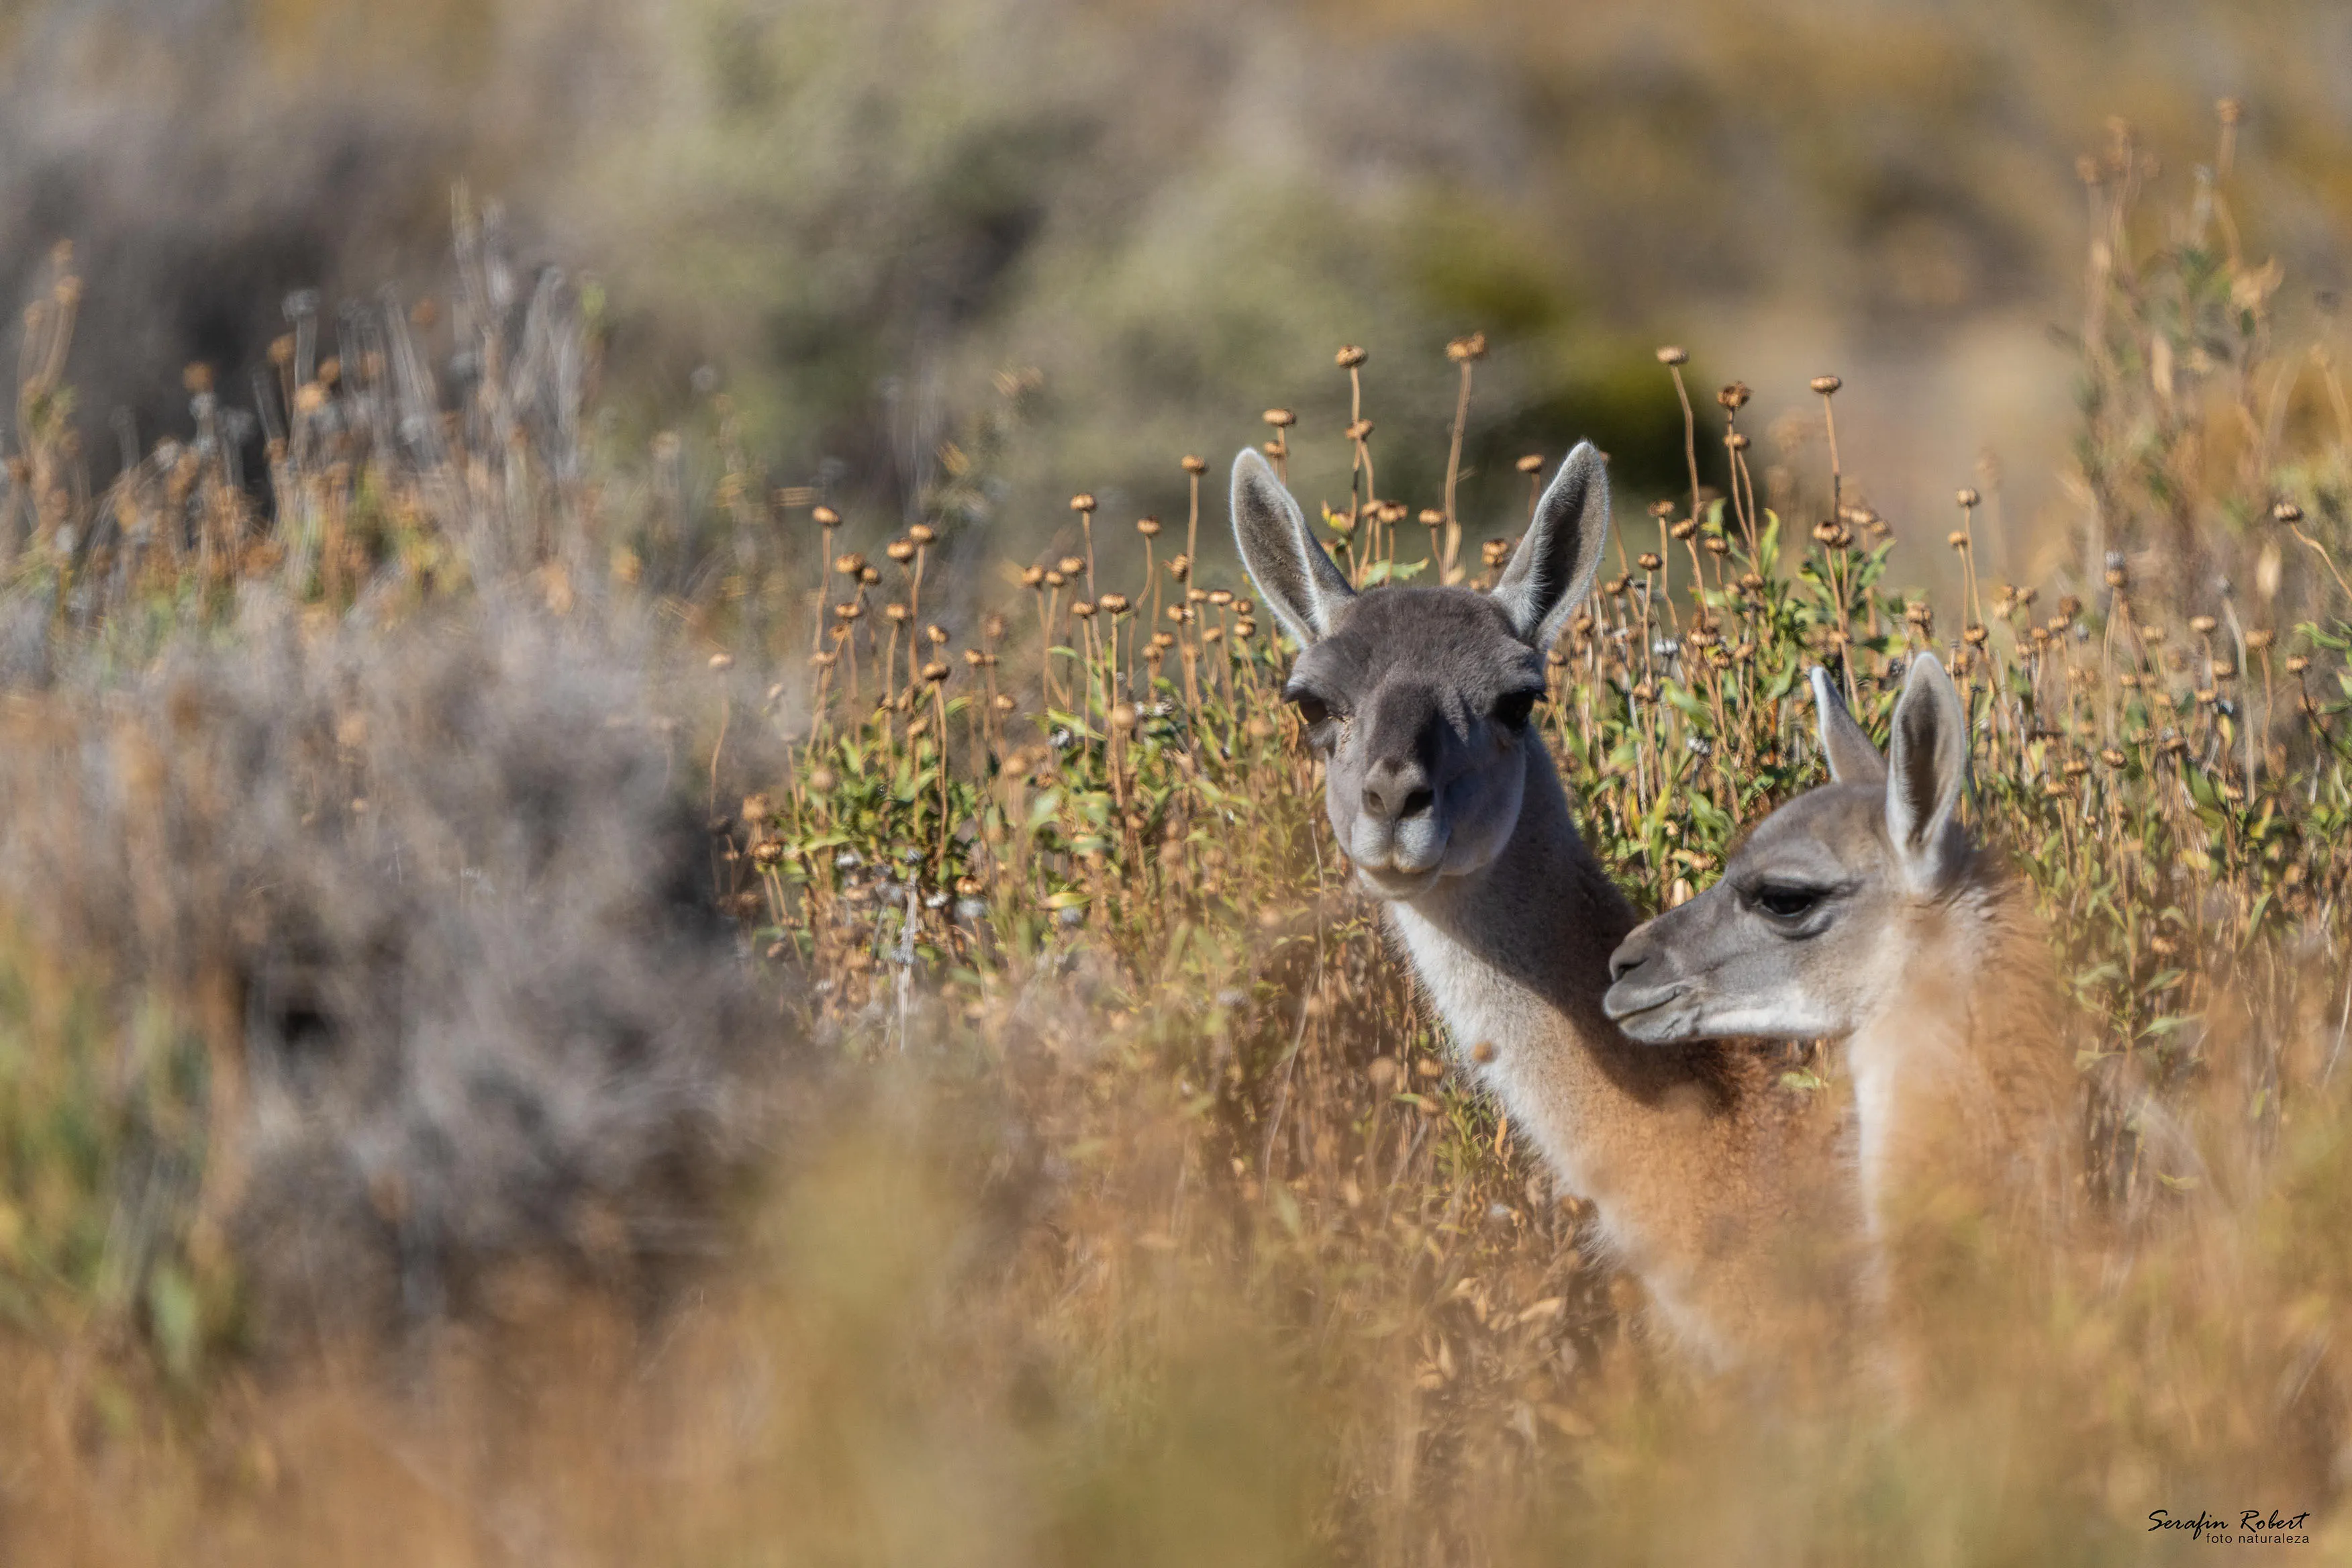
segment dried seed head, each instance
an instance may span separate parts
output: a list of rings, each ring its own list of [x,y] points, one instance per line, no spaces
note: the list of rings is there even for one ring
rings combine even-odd
[[[1814,376],[1809,384],[1811,391],[1826,397],[1837,392],[1842,387],[1842,379],[1834,374]]]
[[[1664,345],[1655,350],[1655,357],[1662,365],[1675,367],[1686,363],[1689,356],[1684,348],[1675,345]]]
[[[2191,618],[2189,624],[2191,631],[2201,637],[2209,635],[2216,629],[2219,624],[2217,618],[2210,615],[2200,615]]]
[[[1056,564],[1060,572],[1066,576],[1073,576],[1084,570],[1086,563],[1083,558],[1076,556],[1066,556],[1059,559]]]
[[[810,793],[819,795],[828,795],[837,786],[838,777],[833,769],[821,763],[806,774],[806,784]]]
[[[2300,506],[2293,500],[2283,500],[2273,505],[2272,513],[2274,520],[2284,524],[2293,524],[2303,521],[2304,513]]]
[[[1161,531],[1161,525],[1157,518],[1152,516],[1146,516],[1138,520],[1135,525],[1137,532],[1147,539],[1156,537]]]
[[[1905,616],[1906,622],[1918,626],[1925,627],[1932,624],[1933,615],[1932,607],[1925,602],[1913,602],[1906,605]]]
[[[1179,553],[1166,563],[1167,569],[1172,578],[1180,582],[1188,581],[1192,564],[1191,557],[1187,554]]]
[[[1717,395],[1718,404],[1728,411],[1736,413],[1749,401],[1751,395],[1750,390],[1744,382],[1736,381],[1719,389]]]
[[[1197,476],[1206,471],[1208,465],[1206,460],[1196,455],[1188,454],[1181,461],[1181,466],[1186,473]]]
[[[1964,640],[1972,647],[1983,647],[1989,640],[1989,629],[1981,624],[1969,626],[1965,628],[1963,634]]]
[[[921,673],[925,683],[935,684],[944,681],[948,678],[950,667],[943,661],[933,660],[924,664]]]
[[[1000,713],[1012,713],[1016,706],[1014,700],[1010,694],[1000,693],[992,700],[992,706]]]
[[[903,540],[892,541],[886,548],[886,555],[892,561],[902,564],[912,560],[916,552],[916,546],[912,540]]]
[[[1662,559],[1655,552],[1643,552],[1637,557],[1636,563],[1643,571],[1653,573],[1660,569],[1664,563]]]
[[[290,364],[294,357],[296,343],[292,334],[282,334],[273,339],[268,347],[268,358],[273,365],[283,367]]]
[[[1345,432],[1346,437],[1352,441],[1362,441],[1373,431],[1373,424],[1370,419],[1360,418],[1347,426]]]
[[[1968,532],[1956,530],[1948,534],[1948,544],[1956,551],[1965,551],[1969,546],[1969,542]]]
[[[1091,619],[1096,615],[1096,605],[1090,602],[1081,600],[1073,602],[1069,607],[1070,614],[1082,620]]]
[[[2285,668],[2290,674],[2300,675],[2309,668],[2310,661],[2309,657],[2298,654],[2289,657],[2284,662]]]
[[[2216,110],[2218,120],[2223,126],[2234,126],[2242,122],[2243,115],[2243,104],[2240,99],[2233,97],[2225,97],[2217,100]]]
[[[927,625],[924,637],[933,645],[940,646],[946,644],[950,639],[950,634],[940,625],[934,623]]]
[[[1707,552],[1719,556],[1727,554],[1730,547],[1728,542],[1718,535],[1710,535],[1704,542],[1703,547]]]
[[[1363,348],[1354,345],[1343,345],[1335,354],[1335,362],[1339,368],[1351,369],[1363,365],[1368,357],[1367,352]]]
[[[908,530],[908,536],[917,546],[926,546],[936,542],[938,536],[935,529],[926,523],[917,523]]]
[[[1217,606],[1230,605],[1234,601],[1234,595],[1229,590],[1216,589],[1209,592],[1207,597],[1209,603]]]
[[[839,514],[830,506],[820,504],[812,509],[812,520],[822,528],[828,529],[837,526],[840,521]]]
[[[1058,570],[1048,569],[1044,574],[1044,580],[1047,586],[1057,589],[1066,585],[1069,580],[1066,575]]]
[[[2245,641],[2249,648],[2259,651],[2268,648],[2274,640],[2274,634],[2268,628],[2256,628],[2247,632]]]
[[[1099,595],[1098,605],[1102,612],[1115,616],[1125,614],[1129,609],[1129,600],[1124,594],[1108,592]]]
[[[2167,637],[2167,629],[2159,625],[2148,625],[2140,628],[2141,640],[2145,643],[2152,646],[2163,644]]]
[[[1045,569],[1038,566],[1033,565],[1024,570],[1021,580],[1025,587],[1036,588],[1044,582],[1046,574]]]
[[[1442,526],[1445,521],[1444,513],[1440,510],[1424,508],[1421,510],[1418,515],[1418,521],[1425,526],[1434,528]]]
[[[1072,497],[1069,503],[1069,509],[1088,518],[1097,508],[1097,500],[1091,492],[1079,492]]]
[[[1138,710],[1132,704],[1122,702],[1113,707],[1109,715],[1109,721],[1113,729],[1119,731],[1131,731],[1136,725],[1139,716]]]
[[[1264,422],[1278,430],[1283,430],[1296,424],[1297,416],[1290,409],[1279,407],[1273,407],[1265,410],[1262,416]]]
[[[1256,628],[1253,620],[1244,617],[1236,619],[1233,630],[1233,635],[1236,640],[1247,640],[1253,637]]]
[[[1747,450],[1751,445],[1750,438],[1743,432],[1732,431],[1724,437],[1726,447],[1735,452]]]
[[[909,619],[910,612],[908,606],[903,603],[892,602],[886,605],[883,612],[886,617],[895,624],[904,624]]]
[[[1979,504],[1981,499],[1979,491],[1971,487],[1962,487],[1955,492],[1955,500],[1965,510],[1971,510]]]
[[[1531,453],[1521,457],[1517,460],[1516,467],[1518,471],[1524,474],[1534,474],[1540,471],[1545,461],[1541,454]]]
[[[1446,348],[1447,357],[1457,363],[1474,362],[1486,357],[1487,343],[1485,332],[1479,331],[1451,340]]]
[[[877,569],[869,563],[862,567],[858,574],[860,582],[869,585],[878,583],[880,574]]]
[[[1697,521],[1694,518],[1685,517],[1675,522],[1669,530],[1671,537],[1678,541],[1685,541],[1695,535],[1698,528]]]
[[[1670,500],[1661,499],[1650,504],[1647,510],[1650,516],[1662,520],[1672,514],[1675,508],[1675,503]]]
[[[862,555],[853,552],[837,556],[834,563],[835,572],[843,575],[856,577],[861,574],[866,568],[866,563]]]

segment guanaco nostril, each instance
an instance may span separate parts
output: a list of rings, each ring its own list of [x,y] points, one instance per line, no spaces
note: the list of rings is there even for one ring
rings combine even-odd
[[[1433,807],[1433,793],[1425,787],[1412,790],[1406,797],[1400,814],[1401,819],[1408,819],[1426,814]]]
[[[1612,955],[1610,963],[1610,973],[1612,984],[1619,982],[1642,966],[1645,958],[1638,954],[1629,956],[1622,951]]]
[[[1368,785],[1363,792],[1362,800],[1364,808],[1377,817],[1383,817],[1387,815],[1384,799],[1376,788]]]

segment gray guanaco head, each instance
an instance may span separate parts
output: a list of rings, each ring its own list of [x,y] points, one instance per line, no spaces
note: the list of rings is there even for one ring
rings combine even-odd
[[[1833,781],[1787,803],[1753,829],[1713,888],[1631,932],[1613,956],[1604,1009],[1628,1036],[1652,1044],[1727,1037],[1799,1040],[1849,1037],[1892,1005],[1906,986],[1908,961],[1920,951],[1919,924],[1969,880],[1976,855],[1955,816],[1968,773],[1967,719],[1960,698],[1937,658],[1923,653],[1913,659],[1894,714],[1890,754],[1883,760],[1822,669],[1811,672],[1819,730]]]
[[[1578,445],[1541,498],[1533,521],[1490,593],[1459,586],[1390,585],[1358,594],[1314,537],[1298,505],[1257,452],[1244,448],[1233,464],[1232,510],[1240,555],[1267,605],[1301,650],[1284,686],[1326,768],[1326,806],[1335,835],[1369,889],[1386,900],[1412,900],[1446,879],[1476,876],[1501,856],[1517,824],[1531,759],[1545,755],[1529,720],[1546,688],[1544,655],[1592,584],[1610,522],[1604,458],[1589,444]]]

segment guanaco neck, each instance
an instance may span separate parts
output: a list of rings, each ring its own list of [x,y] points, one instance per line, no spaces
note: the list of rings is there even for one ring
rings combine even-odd
[[[1788,1213],[1787,1188],[1820,1167],[1827,1136],[1775,1136],[1791,1109],[1753,1049],[1715,1042],[1661,1047],[1631,1041],[1602,1013],[1610,954],[1637,921],[1633,910],[1576,834],[1563,785],[1547,752],[1531,742],[1521,814],[1508,847],[1484,873],[1446,880],[1409,903],[1391,904],[1391,920],[1460,1053],[1486,1059],[1475,1068],[1516,1126],[1533,1135],[1564,1184],[1595,1205],[1603,1235],[1643,1279],[1671,1323],[1727,1361],[1764,1331],[1752,1319],[1763,1275],[1759,1263]]]
[[[2045,931],[2021,883],[1989,851],[1979,850],[1956,892],[1916,910],[1877,960],[1903,977],[1876,1013],[1847,1042],[1847,1063],[1855,1089],[1863,1200],[1874,1230],[1882,1230],[1891,1211],[1927,1195],[1918,1187],[1958,1178],[1972,1183],[1983,1203],[2026,1198],[2039,1219],[2054,1222],[2067,1193],[2074,1073],[2066,1046],[2063,1005]]]

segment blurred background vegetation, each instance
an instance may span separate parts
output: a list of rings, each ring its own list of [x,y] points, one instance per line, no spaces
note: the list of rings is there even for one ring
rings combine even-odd
[[[452,184],[500,203],[520,264],[589,270],[604,340],[606,417],[646,437],[727,391],[771,477],[902,521],[938,479],[939,447],[987,405],[1000,371],[1042,373],[980,505],[1020,550],[1041,548],[1074,484],[1094,488],[1112,517],[1181,507],[1173,451],[1229,451],[1272,395],[1299,408],[1295,475],[1309,496],[1345,486],[1345,385],[1328,367],[1336,342],[1379,343],[1372,386],[1397,488],[1427,494],[1453,401],[1443,342],[1474,330],[1494,340],[1472,442],[1471,516],[1517,496],[1509,459],[1591,434],[1636,494],[1677,483],[1677,424],[1650,348],[1686,343],[1697,386],[1745,375],[1761,432],[1830,369],[1858,391],[1842,438],[1889,517],[1939,516],[1963,482],[1997,497],[1986,566],[2021,578],[2055,566],[2080,507],[2061,488],[2088,226],[2076,159],[2108,149],[2117,116],[2173,158],[2210,157],[2216,97],[2245,99],[2235,211],[2295,283],[2273,307],[2284,329],[2328,341],[2352,205],[2352,11],[2325,0],[1986,0],[1963,6],[1892,0],[1251,4],[1091,0],[66,0],[6,7],[0,132],[0,291],[34,298],[53,241],[74,239],[93,302],[69,374],[92,450],[114,450],[117,407],[133,411],[142,442],[191,423],[170,365],[205,361],[233,404],[283,325],[282,296],[318,288],[331,303],[435,288]]]

